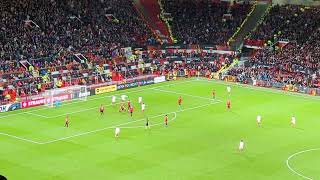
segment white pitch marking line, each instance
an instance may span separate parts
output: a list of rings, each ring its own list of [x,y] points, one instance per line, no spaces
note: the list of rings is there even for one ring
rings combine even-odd
[[[214,80],[210,80],[200,79],[200,82],[207,82],[219,84],[225,84],[233,86],[237,86],[243,88],[259,91],[272,93],[277,94],[281,94],[290,96],[303,98],[305,99],[320,100],[317,96],[313,96],[306,94],[300,94],[292,92],[285,91],[281,90],[262,87],[260,87],[249,85],[233,83],[229,83],[221,81]],[[198,81],[199,83],[199,80],[192,80],[196,82]]]
[[[0,131],[0,135],[2,135],[17,139],[29,142],[36,144],[41,144],[43,143],[39,142],[28,139],[16,136],[5,133],[1,133]]]
[[[61,138],[49,141],[43,142],[40,144],[47,144],[55,142],[64,140],[85,135],[94,133],[102,131],[109,129],[113,129],[117,127],[120,127],[121,129],[121,126],[129,124],[136,122],[143,121],[146,119],[144,118],[136,120],[123,123],[116,125],[111,126],[99,129],[91,131],[89,131],[82,133],[76,134],[74,135]],[[148,118],[153,118],[165,115],[163,114],[159,114],[161,115],[158,115],[150,117]],[[173,114],[171,113],[166,113],[169,114]]]
[[[123,125],[131,124],[132,123],[142,121],[146,119],[144,118],[142,119],[141,119],[124,123],[107,127],[104,128],[91,131],[89,131],[82,133],[58,139],[44,142],[39,142],[16,136],[4,133],[0,133],[0,135],[2,135],[10,137],[17,139],[22,140],[36,144],[47,144],[51,143],[68,139],[93,133],[106,130],[107,129],[115,128],[116,127],[120,127]],[[169,114],[182,112],[186,111],[200,108],[214,104],[217,104],[221,102],[217,101],[211,103],[202,105],[189,108],[184,109],[180,111],[176,111],[162,114],[153,116],[149,118],[154,118],[165,115],[165,114]]]
[[[4,118],[18,115],[23,114],[34,112],[43,111],[43,110],[47,110],[50,108],[48,107],[43,107],[43,108],[31,110],[29,111],[21,112],[13,114],[11,114],[4,116],[0,116],[0,119]],[[94,100],[101,99],[102,99],[110,96],[105,96],[101,97],[91,98],[86,101],[80,101],[66,102],[62,105],[64,106],[71,105],[73,104],[82,103]]]
[[[88,134],[99,131],[116,127],[117,125],[109,127],[108,127],[101,129],[95,130],[92,132],[87,132],[80,134],[76,135],[72,135],[74,136],[67,138],[69,137],[62,138],[55,140],[44,142],[38,142],[34,141],[8,134],[4,133],[0,133],[0,135],[3,135],[16,138],[17,139],[23,140],[34,143],[39,144],[46,144],[71,138],[79,136],[86,134]],[[197,106],[181,110],[176,112],[181,112],[194,109],[200,108],[206,106],[212,105],[213,104],[217,104],[221,102],[220,100],[217,100],[208,104]],[[177,83],[164,85],[162,86],[157,86],[160,87],[164,87],[179,84],[189,83],[194,81],[195,80],[191,80],[189,81],[185,81]],[[38,110],[32,110],[32,111],[17,113],[18,114],[13,114],[11,115],[23,114],[32,112],[36,111],[40,111]],[[175,113],[173,112],[169,112],[171,113],[160,114],[162,115],[158,115],[151,117],[153,118],[165,115],[166,114]],[[143,91],[147,89],[151,89],[155,87],[151,87],[142,90],[134,91],[129,92],[131,93],[141,91]],[[132,121],[130,122],[126,122],[129,124],[138,121]],[[117,93],[120,94],[124,94],[122,93]],[[106,97],[102,97],[100,98],[104,98]],[[92,109],[94,108],[89,108]],[[2,118],[1,116],[0,119]],[[129,93],[128,91],[127,93]],[[96,99],[98,99],[97,97]],[[47,109],[46,107],[45,109]],[[42,110],[41,108],[40,110]],[[63,116],[62,114],[61,116]],[[55,115],[54,117],[56,117]],[[52,118],[51,116],[50,118]]]
[[[120,128],[128,129],[141,128],[145,128],[145,126],[129,126],[127,127],[122,127]],[[165,124],[162,122],[160,123],[151,124],[149,125],[150,127],[157,126]],[[175,120],[177,116],[176,112],[172,113],[174,114],[174,117],[170,120],[168,121],[171,122]]]
[[[315,149],[310,149],[302,151],[295,153],[288,157],[287,161],[286,159],[286,164],[290,171],[291,171],[295,174],[305,179],[311,180],[315,180],[302,174],[298,172],[291,167],[289,163],[290,159],[292,159],[294,157],[303,153],[306,153],[307,152],[320,150],[320,148],[313,148]]]
[[[0,119],[4,118],[18,115],[23,114],[34,112],[42,111],[44,110],[48,110],[48,107],[44,107],[46,108],[37,109],[29,111],[23,112],[12,114],[11,114],[4,116],[0,116]],[[107,98],[108,97],[113,97],[111,96],[102,96],[104,97],[91,98],[86,101],[82,101],[70,102],[68,103],[67,101],[64,105],[63,103],[63,106],[79,103],[81,103],[94,100]],[[144,90],[135,90],[137,91],[133,91],[127,92],[128,94],[131,93],[143,91]],[[117,95],[116,93],[115,95]],[[34,113],[33,115],[35,115]],[[51,118],[50,116],[49,118]]]
[[[172,91],[164,90],[156,88],[147,88],[149,89],[165,92],[173,94],[178,94],[192,97],[197,98],[199,98],[209,100],[213,100],[213,99],[200,96],[191,95],[189,94],[183,93]],[[74,114],[87,111],[94,109],[98,108],[97,107],[93,107],[91,108],[83,109],[81,110],[72,112],[59,115],[47,117],[47,116],[44,118],[54,118],[66,116],[68,114]],[[113,106],[111,105],[106,105],[106,107]],[[221,102],[220,100],[216,100],[214,101]],[[116,105],[119,104],[121,103],[116,103]],[[32,115],[36,115],[38,114],[34,114]],[[137,92],[136,90],[135,92]],[[112,97],[111,95],[110,97]]]
[[[62,117],[67,115],[68,114],[76,114],[76,113],[88,111],[97,108],[95,107],[91,107],[93,108],[89,108],[73,112],[70,113],[66,113],[61,115],[51,116],[52,117],[44,116],[33,113],[31,114],[33,115],[49,119],[52,118]],[[38,109],[25,112],[18,113],[5,116],[0,117],[0,119],[3,118],[11,116],[15,116],[16,115],[29,113],[37,111],[47,110],[49,108],[45,107],[47,108]],[[126,94],[129,94],[137,92],[141,92],[141,91],[153,89],[155,87],[149,87],[151,88],[147,88],[133,91],[126,92]],[[111,97],[114,95],[109,95],[111,96],[106,96],[95,98],[91,98],[90,100],[102,99],[107,97]],[[186,81],[177,83],[174,83],[174,85],[179,84],[188,83],[192,82],[191,79],[190,81]],[[163,87],[170,86],[173,84],[169,84],[165,85],[159,86],[157,87]],[[78,102],[71,102],[67,104],[69,105],[70,104],[80,103]],[[118,94],[113,94],[116,95],[121,95],[125,93],[116,93]],[[85,101],[80,101],[83,102],[87,102]],[[107,107],[109,106],[111,105],[107,105]],[[118,102],[117,104],[119,104]]]
[[[42,115],[29,112],[25,112],[24,114],[27,114],[40,117],[48,119],[49,117],[50,119],[50,117]]]
[[[140,119],[124,123],[107,127],[91,131],[89,131],[82,133],[76,134],[74,135],[61,138],[49,141],[43,142],[40,144],[47,144],[51,143],[68,139],[81,136],[98,132],[103,131],[108,129],[112,129],[118,127],[136,122],[143,121],[146,119],[144,118],[142,119]],[[154,118],[166,115],[166,114],[170,114],[182,112],[190,110],[197,109],[214,104],[217,104],[221,102],[213,102],[215,103],[211,103],[197,106],[181,110],[182,111],[175,111],[161,114],[149,117],[152,118]]]
[[[90,107],[92,108],[88,108],[77,111],[74,111],[72,112],[59,115],[47,117],[49,118],[53,118],[62,117],[67,115],[74,114],[87,111],[95,109],[99,109],[96,107]],[[113,106],[111,103],[110,105],[106,105],[105,107]],[[116,103],[113,105],[117,105],[121,103]]]

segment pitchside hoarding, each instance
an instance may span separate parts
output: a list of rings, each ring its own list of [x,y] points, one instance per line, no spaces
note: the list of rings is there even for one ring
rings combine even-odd
[[[96,88],[95,90],[95,94],[100,94],[110,92],[116,91],[117,89],[117,85],[109,85],[111,86],[107,86]]]
[[[127,80],[131,82],[123,82],[118,84],[110,85],[105,86],[97,88],[88,88],[87,96],[98,94],[120,90],[130,88],[147,85],[161,82],[165,81],[165,76],[161,76],[156,78],[156,82],[153,77],[146,77],[143,79],[137,79],[131,80],[129,79]],[[72,98],[72,94],[62,94],[60,95],[55,97],[49,98],[39,97],[27,100],[23,100],[22,102],[14,103],[0,106],[0,112],[4,112],[11,111],[18,109],[30,108],[31,107],[39,106],[51,103],[53,101],[60,101],[71,100]],[[111,83],[109,84],[113,83],[115,82],[109,82]]]
[[[154,80],[155,85],[157,83],[165,82],[166,81],[165,76],[158,76],[160,77],[155,77]]]
[[[31,107],[38,106],[51,103],[53,101],[61,101],[70,100],[72,99],[72,95],[70,94],[61,94],[61,95],[50,98],[43,98],[43,97],[35,99],[24,101],[21,102],[21,108],[27,108]]]
[[[154,84],[154,79],[152,78],[148,78],[150,79],[138,80],[133,82],[118,84],[117,86],[117,90],[121,90],[129,88],[133,88],[135,87],[147,85],[152,84]]]
[[[16,110],[21,108],[21,106],[20,101],[19,103],[15,103],[3,105],[0,106],[0,112],[4,112]]]

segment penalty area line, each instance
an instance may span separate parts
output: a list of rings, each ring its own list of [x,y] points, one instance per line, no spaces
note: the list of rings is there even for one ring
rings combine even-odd
[[[190,94],[173,91],[160,89],[156,87],[151,87],[149,88],[145,88],[148,90],[155,90],[161,92],[165,92],[171,94],[175,94],[187,96],[195,98],[203,99],[208,100],[212,100],[218,102],[222,102],[219,100],[214,100],[211,98],[209,98],[201,96],[192,95]],[[24,114],[30,114],[35,116],[42,117],[47,119],[51,119],[61,117],[67,116],[65,115],[70,114],[75,114],[88,111],[95,109],[97,109],[97,107],[93,107],[89,108],[83,109],[77,111],[69,112],[71,113],[66,113],[54,116],[45,116],[34,113],[28,112],[24,112]],[[135,91],[131,91],[126,94],[128,94],[136,92],[144,91],[142,90],[137,90]],[[164,85],[162,86],[158,86],[161,87],[166,87],[170,85]],[[106,105],[105,107],[113,106],[112,104],[110,105]],[[105,96],[102,98],[109,97],[113,97],[111,96]],[[178,83],[174,83],[175,85],[177,84],[181,84],[182,82]],[[113,105],[117,105],[121,103],[116,103]],[[117,94],[120,95],[120,93]],[[100,99],[98,98],[97,98],[95,99]],[[189,82],[188,80],[187,82]],[[117,95],[116,93],[115,95]]]
[[[132,90],[130,89],[126,89],[121,93],[116,93],[112,95],[109,95],[100,97],[96,97],[88,98],[87,101],[72,101],[63,103],[63,106],[66,106],[79,103],[84,103],[90,101],[91,101],[108,98],[108,97],[112,97],[114,95],[130,94],[138,92],[142,92],[146,90],[152,90],[152,88],[159,87],[165,87],[172,86],[180,84],[192,83],[194,81],[192,80],[187,80],[189,81],[184,81],[172,83],[166,84],[168,83],[159,86],[155,86],[155,84],[149,86],[153,86],[151,87],[144,86],[147,88],[140,89],[132,88]],[[23,112],[19,112],[5,115],[4,116],[0,116],[0,119],[3,119],[8,117],[22,115],[28,113],[41,111],[48,110],[48,107],[42,107],[37,109],[31,108],[30,108],[31,110]],[[32,114],[35,115],[35,113]],[[119,91],[114,91],[117,92]],[[52,117],[47,117],[50,118]],[[45,116],[44,118],[46,118]]]
[[[95,133],[97,132],[104,131],[108,129],[113,129],[117,127],[123,128],[121,127],[124,125],[126,125],[131,124],[137,122],[143,121],[146,119],[144,118],[136,120],[123,123],[115,125],[110,126],[103,128],[90,131],[89,131],[82,133],[76,134],[74,135],[61,138],[49,141],[43,142],[40,144],[47,144],[56,142],[64,140],[73,138],[86,135],[89,134]],[[160,115],[152,116],[148,118],[153,118],[165,115],[166,114],[161,114]],[[169,114],[173,114],[171,113],[166,113]]]
[[[54,140],[43,142],[39,142],[28,139],[21,137],[16,136],[5,133],[0,133],[0,135],[6,136],[17,139],[33,143],[34,144],[46,144],[64,140],[80,136],[97,132],[129,124],[136,122],[146,120],[144,119],[139,119],[139,120],[127,122],[123,124],[115,125],[108,127],[100,129],[82,133],[67,137],[61,138]],[[12,114],[5,116],[0,116],[0,120],[2,118],[19,115],[20,114],[28,114],[41,117],[46,119],[55,118],[63,116],[67,115],[66,114],[54,116],[45,116],[34,113],[30,113],[32,112],[41,111],[45,109],[47,109],[47,107],[42,109],[37,109],[25,112],[21,112],[16,114]],[[176,111],[162,114],[153,116],[150,118],[153,118],[165,115],[165,114],[169,114],[187,111],[190,110],[196,109],[215,104],[221,103],[223,101],[217,100],[213,100],[211,103],[193,107],[189,108],[183,109],[180,111]],[[166,87],[175,85],[180,84],[192,83],[194,81],[192,80],[188,81],[184,81],[176,83],[172,83],[159,86],[153,87],[137,90],[121,93],[121,94],[139,92],[139,91],[150,90],[154,90],[154,88]],[[92,107],[92,108],[83,109],[75,112],[67,113],[70,114],[74,114],[94,109],[96,109],[96,107]],[[110,96],[102,96],[104,97],[93,98],[90,100],[106,98],[107,97],[112,97]],[[200,97],[202,96],[196,96],[188,94],[182,94],[192,97]],[[180,92],[176,92],[172,91],[167,93],[169,93],[175,94],[177,94]],[[176,113],[174,118],[175,119],[176,117]],[[118,93],[114,95],[120,94],[120,93]],[[70,104],[74,104],[72,103],[67,103]],[[205,97],[201,97],[204,99]],[[112,105],[108,105],[106,106],[110,106]],[[153,125],[154,126],[158,124]]]
[[[147,126],[129,126],[125,127],[121,127],[121,128],[126,129],[131,129],[140,128],[144,128]],[[148,126],[152,127],[162,125],[165,123],[161,122],[159,123],[151,124]],[[176,112],[172,113],[174,114],[174,117],[173,118],[168,121],[170,122],[175,121],[176,117],[177,117],[177,113]]]
[[[70,136],[65,137],[57,139],[44,142],[41,142],[41,144],[47,144],[56,142],[65,140],[70,139],[77,137],[86,135],[103,131],[110,129],[115,129],[113,128],[120,127],[121,129],[121,126],[131,124],[137,122],[145,121],[145,118],[141,118],[143,119],[140,119],[123,123],[121,124],[114,125],[103,128],[90,131],[89,131],[82,133],[77,134]],[[167,114],[173,114],[186,111],[197,109],[212,105],[220,103],[220,102],[216,101],[218,102],[214,102],[202,105],[192,107],[184,109],[180,111],[176,111],[160,114],[148,117],[150,118],[154,118],[163,116]],[[126,128],[130,128],[128,127],[123,127]]]
[[[136,120],[127,122],[120,124],[114,125],[107,127],[95,130],[89,131],[82,133],[77,134],[70,136],[65,137],[53,140],[42,142],[40,142],[17,136],[5,133],[1,133],[0,131],[0,135],[1,135],[24,141],[35,144],[42,145],[52,143],[69,139],[94,133],[102,131],[109,129],[113,129],[117,127],[121,127],[120,128],[125,125],[131,124],[136,122],[145,121],[145,118],[144,118]],[[154,118],[163,116],[167,114],[175,114],[175,116],[171,121],[175,120],[177,116],[176,114],[180,112],[182,112],[197,109],[212,105],[221,103],[219,102],[221,101],[217,101],[206,104],[197,106],[196,106],[180,110],[181,111],[176,111],[160,114],[151,116],[148,118]],[[125,128],[141,128],[137,126],[136,127],[132,126],[134,127],[122,127]],[[159,125],[160,123],[156,124],[152,125],[154,126]]]
[[[0,131],[0,135],[6,136],[9,137],[20,140],[28,142],[35,144],[41,144],[43,143],[39,142],[28,139],[16,136],[5,133],[1,133]]]
[[[34,113],[28,112],[24,112],[24,114],[30,114],[28,115],[38,116],[39,117],[48,119],[52,117],[50,117],[46,116]]]

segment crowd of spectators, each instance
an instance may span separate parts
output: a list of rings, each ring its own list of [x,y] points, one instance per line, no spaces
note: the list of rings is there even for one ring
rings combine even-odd
[[[247,68],[240,68],[231,70],[229,73],[231,75],[237,76],[239,81],[243,81],[249,78],[253,79],[294,85],[298,87],[303,87],[320,88],[320,28],[318,30],[312,33],[309,40],[302,44],[294,43],[290,43],[283,48],[278,50],[267,49],[259,51],[256,55],[249,60],[249,64]]]
[[[194,1],[186,0],[162,0],[165,12],[171,13],[172,20],[171,25],[173,33],[173,36],[177,39],[178,43],[189,44],[202,44],[225,45],[229,39],[237,29],[244,20],[247,15],[251,9],[251,5],[246,3],[240,4],[235,3],[232,5],[228,2],[213,1],[201,0]]]
[[[202,76],[209,78],[213,78],[214,74],[224,67],[230,66],[234,60],[238,56],[229,54],[220,54],[209,52],[194,50],[187,52],[183,50],[179,51],[170,49],[165,52],[161,51],[156,51],[150,52],[145,55],[144,59],[148,61],[152,60],[153,64],[154,64],[161,75],[166,75],[168,79],[175,77],[184,76],[188,77],[197,76]]]
[[[269,41],[264,49],[258,51],[248,62],[247,67],[235,68],[229,71],[229,75],[236,76],[238,81],[245,82],[249,80],[254,81],[262,81],[271,83],[275,83],[281,86],[291,85],[295,87],[299,87],[320,88],[320,7],[308,7],[293,5],[284,5],[282,6],[276,5],[271,8],[270,12],[256,30],[256,31],[251,34],[251,39]],[[288,43],[283,47],[276,42],[279,40],[285,41]]]
[[[234,56],[228,55],[221,55],[195,50],[191,52],[173,50],[159,51],[150,51],[140,57],[133,58],[129,61],[125,58],[126,54],[121,47],[128,46],[141,46],[155,43],[150,31],[138,16],[132,4],[132,0],[96,0],[92,1],[86,0],[81,1],[69,0],[32,1],[22,0],[3,0],[0,6],[0,102],[3,103],[28,96],[38,94],[48,89],[73,85],[88,85],[126,78],[130,78],[146,74],[160,74],[174,76],[181,74],[190,76],[199,75],[210,77],[224,66],[228,66],[233,62]],[[251,37],[262,38],[274,37],[291,39],[290,43],[282,49],[267,48],[260,51],[249,60],[249,67],[236,68],[229,71],[229,75],[236,76],[238,80],[243,82],[250,79],[312,87],[320,87],[320,23],[320,13],[319,9],[296,6],[275,6],[267,17],[265,21]],[[180,42],[186,44],[224,44],[243,20],[252,5],[244,4],[236,4],[232,6],[225,2],[193,1],[177,0],[179,1],[164,0],[164,9],[173,15],[173,33]],[[137,66],[142,63],[151,63],[150,68],[127,68]],[[275,31],[269,31],[272,26]],[[77,56],[78,52],[83,54]],[[124,67],[128,71],[123,71]],[[270,23],[274,20],[274,24]]]
[[[132,3],[132,0],[92,0],[94,1],[84,0],[79,1],[71,0],[50,0],[46,1],[24,0],[3,0],[0,4],[0,71],[1,99],[5,99],[11,93],[21,96],[39,93],[39,92],[56,86],[52,79],[57,79],[63,82],[57,84],[64,85],[70,83],[87,83],[91,81],[91,78],[97,78],[96,74],[100,73],[107,67],[101,64],[109,64],[109,68],[116,65],[111,62],[111,57],[118,56],[120,47],[133,46],[141,46],[156,43],[151,33],[137,13]],[[87,57],[87,61],[82,63],[73,55],[77,53],[83,53]],[[98,80],[103,81],[111,79],[103,73]],[[52,72],[60,72],[55,74]]]
[[[198,71],[201,76],[211,77],[212,73],[216,72],[224,66],[229,66],[233,61],[234,56],[230,55],[220,55],[213,53],[203,53],[196,51],[190,52],[150,51],[142,56],[137,55],[129,61],[122,56],[111,59],[92,53],[85,53],[86,61],[82,62],[71,56],[65,56],[57,58],[48,59],[44,61],[41,59],[32,60],[26,71],[20,63],[21,71],[1,74],[2,80],[3,93],[0,102],[5,103],[18,97],[22,98],[41,93],[48,89],[63,87],[73,85],[89,85],[102,83],[106,82],[123,80],[125,78],[131,78],[143,75],[168,75],[173,76],[177,72],[176,76],[185,75],[186,71],[188,76],[195,76]],[[139,67],[139,64],[146,64],[150,64],[150,67],[137,68],[130,68],[134,66]],[[125,66],[126,70],[122,70]]]
[[[123,0],[119,1],[115,0],[83,0],[79,1],[73,0],[52,0],[48,1],[22,0],[3,0],[0,5],[0,58],[7,60],[17,60],[31,58],[47,57],[64,52],[98,49],[108,47],[113,44],[125,46],[145,45],[154,41],[150,31],[142,21],[134,8],[131,0]]]
[[[255,31],[251,35],[250,39],[261,40],[273,40],[274,38],[281,39],[287,39],[291,41],[296,41],[300,44],[305,42],[310,39],[310,35],[319,28],[320,16],[320,7],[309,7],[294,5],[274,5],[271,9],[269,13]]]

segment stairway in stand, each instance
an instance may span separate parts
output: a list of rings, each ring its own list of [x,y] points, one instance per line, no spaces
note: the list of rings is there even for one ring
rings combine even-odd
[[[235,37],[231,40],[230,41],[230,45],[233,50],[236,50],[240,48],[246,36],[253,30],[258,26],[259,22],[264,16],[267,13],[268,9],[271,5],[272,4],[268,1],[258,1],[254,6],[252,11],[247,17],[244,21],[242,26],[239,32],[235,34]]]
[[[169,30],[165,22],[163,22],[160,18],[161,11],[160,6],[158,2],[158,0],[134,0],[134,4],[137,10],[142,17],[146,22],[151,30],[155,35],[158,38],[164,43],[166,42],[171,44],[172,42],[172,38],[171,40]]]

